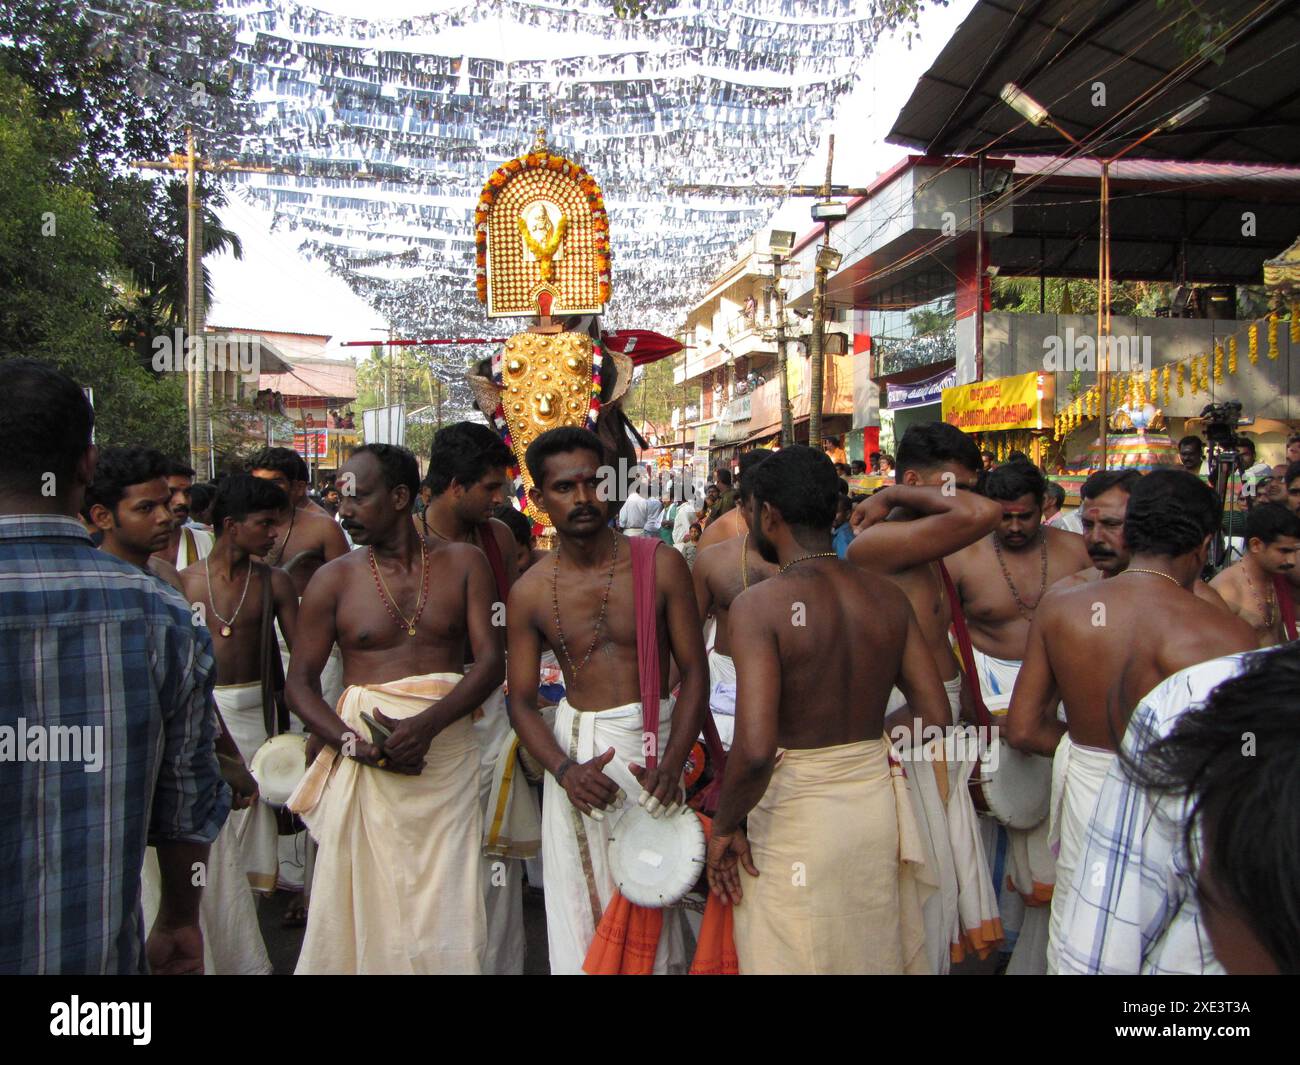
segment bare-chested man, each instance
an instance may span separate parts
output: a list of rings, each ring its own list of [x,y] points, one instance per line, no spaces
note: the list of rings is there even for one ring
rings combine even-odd
[[[205,556],[212,547],[214,537],[209,531],[194,527],[191,520],[192,489],[196,471],[178,460],[167,460],[166,479],[170,494],[169,506],[173,516],[173,524],[166,544],[154,554],[179,571]]]
[[[245,475],[234,475],[221,482],[212,505],[215,543],[207,556],[179,573],[184,595],[212,635],[216,666],[214,695],[223,723],[223,739],[228,736],[236,749],[225,755],[218,743],[219,760],[244,768],[268,737],[263,701],[263,627],[277,618],[292,644],[298,602],[288,576],[258,560],[274,545],[274,529],[289,501],[277,487]],[[270,974],[272,970],[249,887],[266,894],[275,890],[278,865],[276,816],[271,808],[256,802],[250,809],[233,812],[212,848],[202,906],[206,952],[212,963],[209,971],[224,975]],[[149,872],[146,867],[146,909],[149,901]]]
[[[856,508],[854,519],[859,533],[849,545],[848,560],[895,583],[907,595],[949,701],[949,724],[956,725],[962,708],[962,677],[949,639],[953,612],[940,569],[943,558],[987,536],[1001,521],[1001,505],[973,491],[980,477],[981,459],[976,443],[959,429],[942,421],[909,426],[898,447],[898,482],[874,494]],[[906,760],[909,793],[919,809],[918,823],[927,861],[940,888],[925,904],[927,953],[936,974],[948,973],[954,957],[961,961],[968,952],[984,959],[1002,937],[992,873],[976,815],[963,782],[975,769],[955,745],[945,749],[947,772],[940,778],[916,758],[924,750],[904,743],[898,753]],[[915,730],[914,716],[901,691],[894,689],[887,706],[886,730],[892,737]]]
[[[548,514],[559,538],[555,552],[522,576],[512,591],[508,613],[509,716],[522,742],[548,773],[543,800],[543,860],[551,974],[581,972],[598,923],[616,890],[608,854],[611,823],[604,812],[636,797],[654,815],[677,812],[682,767],[700,730],[707,703],[707,668],[699,620],[685,559],[653,538],[631,540],[609,527],[610,507],[601,468],[606,456],[599,438],[584,429],[560,428],[541,434],[529,447],[525,458],[534,481],[532,502]],[[652,552],[660,692],[667,693],[669,656],[676,661],[682,676],[679,698],[660,700],[657,731],[644,719],[639,668],[633,550]],[[557,650],[567,690],[550,727],[537,710],[539,666],[543,642]],[[656,952],[654,972],[684,971],[687,962],[681,909],[667,909]],[[658,753],[657,766],[645,766],[647,749]]]
[[[1219,521],[1214,491],[1199,477],[1179,468],[1156,469],[1132,486],[1123,533],[1131,555],[1128,567],[1114,579],[1051,589],[1038,606],[1007,719],[1008,739],[1018,749],[1056,757],[1051,817],[1059,845],[1048,949],[1048,972],[1055,972],[1074,871],[1097,797],[1138,700],[1168,676],[1196,664],[1258,646],[1250,626],[1213,605],[1186,594],[1199,576]],[[1063,701],[1067,721],[1060,722],[1056,707]]]
[[[1300,546],[1300,517],[1281,503],[1257,503],[1247,514],[1245,532],[1247,552],[1239,561],[1221,572],[1211,582],[1211,587],[1218,591],[1232,613],[1250,625],[1256,634],[1261,647],[1287,642],[1296,636],[1284,627],[1284,615],[1295,616],[1294,599],[1289,578],[1296,568],[1297,550]]]
[[[1106,470],[1093,473],[1080,489],[1081,505],[1079,509],[1085,544],[1092,565],[1057,582],[1053,587],[1073,587],[1094,581],[1110,579],[1123,572],[1129,563],[1130,553],[1123,535],[1124,521],[1131,489],[1143,476],[1136,470]],[[1227,611],[1228,606],[1214,589],[1198,577],[1190,589],[1196,597]]]
[[[101,450],[94,478],[86,490],[83,511],[91,526],[102,535],[100,549],[135,566],[145,569],[178,591],[183,591],[176,569],[157,552],[164,552],[177,525],[171,508],[172,492],[164,478],[170,463],[161,453],[151,449],[132,447]]]
[[[1043,525],[1040,515],[1046,483],[1039,469],[1025,461],[1012,461],[987,473],[983,492],[1002,506],[1002,521],[992,534],[946,559],[946,564],[955,583],[973,647],[974,671],[981,697],[996,724],[1003,722],[1025,650],[1031,620],[1039,602],[1054,582],[1086,566],[1088,558],[1081,535]],[[1046,899],[1054,882],[1054,863],[1048,844],[1049,822],[1028,830],[1006,828],[989,816],[978,819],[998,901],[1006,948],[1013,949],[1006,971],[1015,975],[1038,975],[1046,971]]]
[[[697,546],[696,562],[692,574],[698,611],[706,624],[710,614],[715,618],[714,641],[708,652],[710,683],[709,704],[724,748],[729,748],[734,730],[736,675],[731,649],[729,613],[732,602],[745,589],[775,574],[777,568],[761,557],[749,531],[749,485],[753,470],[772,453],[757,448],[741,456],[737,507],[727,512],[722,521],[734,514],[740,518],[740,533],[702,550]]]
[[[849,562],[889,579],[906,593],[947,692],[955,725],[960,709],[961,677],[950,641],[952,611],[939,568],[943,558],[987,537],[1003,518],[1000,504],[973,492],[981,470],[981,455],[974,441],[955,426],[939,421],[910,426],[898,446],[898,481],[858,504],[852,520],[857,533],[848,550]],[[896,691],[888,708],[906,718],[905,702]]]
[[[500,685],[504,671],[500,631],[492,626],[492,606],[497,597],[490,568],[482,552],[466,544],[423,542],[411,519],[411,505],[419,489],[418,465],[409,450],[389,445],[359,447],[339,472],[342,520],[359,549],[329,563],[312,580],[303,599],[298,639],[288,678],[289,704],[323,745],[291,803],[321,845],[305,938],[297,969],[301,973],[479,973],[486,935],[481,880],[482,813],[478,795],[479,753],[469,715]],[[336,710],[321,697],[320,671],[336,640],[342,652],[345,689]],[[475,660],[465,669],[467,640]]]
[[[302,596],[311,578],[321,567],[348,552],[347,542],[339,526],[327,512],[308,498],[308,472],[305,461],[290,448],[267,448],[254,457],[248,468],[253,476],[270,481],[287,494],[292,508],[283,515],[276,529],[276,544],[267,560],[269,564],[283,569],[291,575],[298,597]]]
[[[496,591],[496,623],[503,627],[505,602],[519,569],[512,530],[493,516],[511,484],[508,474],[514,456],[493,430],[482,424],[462,422],[441,428],[433,438],[425,483],[431,499],[415,523],[431,546],[449,542],[470,543],[483,551],[493,571]],[[501,859],[497,837],[485,840],[483,881],[487,926],[487,944],[483,972],[489,975],[522,975],[526,943],[523,910],[523,862]],[[503,690],[498,687],[473,716],[473,726],[480,749],[480,799],[485,818],[500,760],[517,750],[508,717]],[[512,766],[502,778],[500,801],[535,802],[535,797]],[[523,790],[511,798],[508,790],[517,786]]]
[[[753,471],[750,526],[760,552],[779,573],[740,595],[732,605],[731,624],[739,687],[736,732],[708,851],[708,876],[713,892],[735,903],[735,937],[741,973],[898,973],[926,971],[920,892],[911,874],[918,855],[900,844],[900,828],[913,816],[900,785],[893,780],[882,723],[891,688],[899,685],[925,726],[937,729],[949,722],[947,700],[908,599],[895,585],[835,557],[830,537],[840,487],[830,459],[818,450],[796,444],[771,456]]]

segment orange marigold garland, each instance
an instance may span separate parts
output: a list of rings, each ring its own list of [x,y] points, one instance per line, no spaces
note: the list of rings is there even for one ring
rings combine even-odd
[[[608,303],[610,296],[610,261],[609,222],[601,190],[595,179],[578,164],[547,151],[529,153],[522,159],[509,160],[490,175],[483,189],[475,212],[476,294],[480,302],[487,303],[487,207],[494,203],[497,194],[509,180],[526,169],[544,169],[571,175],[578,183],[591,209],[598,274],[600,303]]]

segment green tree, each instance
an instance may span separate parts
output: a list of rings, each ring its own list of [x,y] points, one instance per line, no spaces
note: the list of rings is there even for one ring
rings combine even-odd
[[[43,118],[39,113],[29,88],[0,71],[0,358],[31,357],[54,363],[94,390],[99,444],[147,443],[180,454],[185,424],[182,381],[175,375],[157,379],[143,369],[115,342],[108,328],[108,311],[114,297],[108,281],[118,249],[111,230],[96,217],[89,191],[66,180],[64,166],[81,148],[80,129],[73,117]]]

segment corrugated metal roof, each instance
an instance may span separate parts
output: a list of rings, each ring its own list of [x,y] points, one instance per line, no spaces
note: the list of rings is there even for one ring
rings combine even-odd
[[[276,390],[285,396],[309,397],[313,398],[356,399],[357,393],[355,365],[349,361],[310,359],[290,360],[291,370],[284,374],[262,374],[259,379],[259,388]]]
[[[1055,121],[1077,138],[1098,131],[1096,154],[1111,156],[1183,106],[1207,94],[1211,106],[1185,126],[1153,137],[1134,151],[1134,158],[1300,163],[1300,6],[1291,0],[1202,0],[1196,5],[1145,0],[980,0],[920,81],[892,128],[888,141],[935,154],[1058,152],[1067,144],[1052,128],[1032,126],[999,99],[1002,85],[1012,81],[1050,111]],[[1226,52],[1220,64],[1208,56],[1189,56],[1179,32],[1191,29],[1198,12],[1226,26]],[[1104,91],[1104,107],[1096,104],[1098,84]]]

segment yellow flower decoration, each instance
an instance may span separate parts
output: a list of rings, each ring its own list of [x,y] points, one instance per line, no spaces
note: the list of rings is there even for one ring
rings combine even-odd
[[[1274,312],[1270,314],[1268,324],[1268,356],[1270,360],[1275,361],[1279,358],[1278,339],[1278,323],[1279,319],[1277,313]]]
[[[1230,375],[1236,375],[1238,367],[1238,342],[1235,335],[1229,339],[1227,371]]]
[[[1161,382],[1163,402],[1163,407],[1168,407],[1170,400],[1171,378],[1171,364],[1166,364],[1161,371]]]
[[[1184,396],[1185,378],[1185,363],[1181,361],[1176,364],[1175,372],[1176,378],[1176,393],[1178,397]]]
[[[1259,353],[1258,350],[1258,323],[1253,323],[1249,326],[1248,333],[1248,356],[1251,366],[1257,365]]]
[[[1290,307],[1290,340],[1292,344],[1300,344],[1300,302],[1293,302]]]
[[[1214,351],[1213,364],[1213,374],[1215,382],[1221,382],[1223,378],[1223,371],[1224,353],[1221,343],[1216,342]]]

